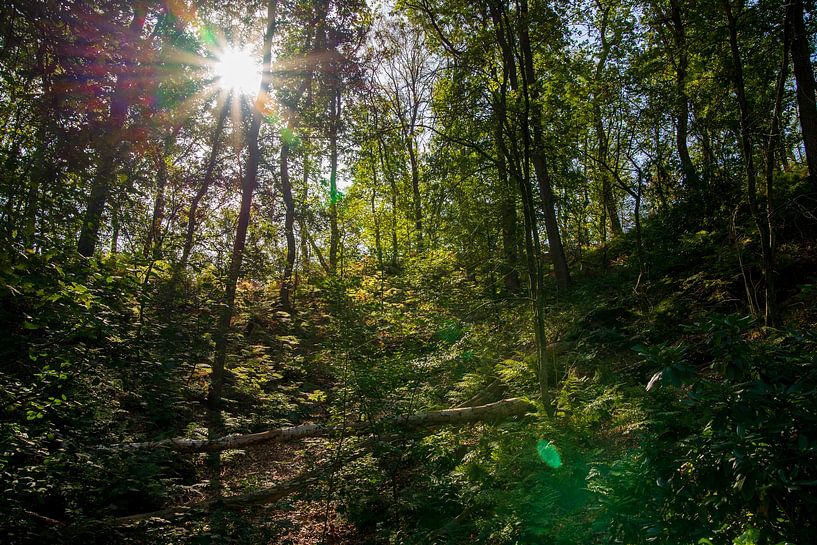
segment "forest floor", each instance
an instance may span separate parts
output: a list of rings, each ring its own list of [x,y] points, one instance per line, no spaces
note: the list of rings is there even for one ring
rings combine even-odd
[[[608,534],[610,525],[639,525],[642,532],[662,532],[648,524],[637,503],[645,492],[637,474],[661,445],[649,443],[663,414],[673,418],[668,399],[682,399],[669,387],[683,383],[681,368],[711,375],[713,327],[731,327],[739,342],[768,337],[758,323],[747,317],[743,281],[732,269],[734,257],[716,232],[700,231],[677,243],[652,241],[652,269],[641,274],[633,268],[633,241],[629,237],[588,255],[570,293],[550,300],[547,316],[557,410],[553,419],[540,415],[500,424],[475,425],[379,439],[371,454],[349,467],[333,466],[322,483],[275,507],[260,509],[248,519],[261,526],[275,527],[272,543],[379,543],[395,535],[408,542],[446,542],[466,538],[501,543],[504,536],[526,542],[557,535],[555,543],[575,543],[584,535],[595,541]],[[441,254],[437,260],[411,262],[401,276],[383,276],[363,266],[353,278],[322,286],[302,296],[296,316],[269,312],[269,297],[244,292],[244,311],[237,325],[246,334],[242,342],[263,348],[267,362],[287,362],[279,379],[288,385],[289,413],[301,415],[297,423],[381,417],[420,409],[450,407],[476,396],[486,402],[513,396],[536,397],[533,342],[526,299],[485,292]],[[331,466],[332,453],[344,449],[342,437],[251,449],[229,458],[224,479],[230,489],[244,490],[286,480],[308,467]],[[810,328],[817,318],[807,300],[813,284],[798,281],[800,271],[817,270],[811,246],[806,243],[783,253],[784,322]],[[547,469],[534,454],[544,437],[558,447],[565,466]],[[251,396],[232,408],[236,414],[253,412]],[[235,390],[249,375],[234,364]],[[652,382],[667,386],[658,392]]]
[[[233,324],[222,418],[224,434],[240,434],[305,423],[323,423],[343,431],[344,424],[370,422],[371,433],[353,435],[340,432],[321,437],[223,452],[221,482],[226,496],[247,494],[306,473],[318,476],[313,484],[274,504],[228,513],[226,529],[232,542],[281,544],[426,543],[556,544],[639,543],[651,536],[671,544],[677,535],[694,535],[696,543],[756,543],[755,532],[778,536],[808,528],[817,442],[809,436],[814,417],[817,260],[813,238],[805,236],[779,249],[780,326],[771,329],[749,314],[736,246],[724,232],[699,230],[678,237],[656,220],[644,230],[646,269],[639,270],[635,242],[630,234],[584,255],[574,266],[574,285],[566,294],[551,286],[546,325],[555,414],[549,416],[540,402],[529,302],[524,293],[504,294],[490,263],[470,275],[455,265],[456,257],[442,251],[404,260],[400,274],[381,274],[372,260],[347,268],[344,277],[300,285],[294,314],[279,308],[276,283],[241,282]],[[59,410],[93,413],[72,437],[55,426],[17,448],[34,448],[63,433],[64,441],[98,445],[102,435],[114,442],[178,436],[207,438],[205,400],[209,380],[210,332],[220,287],[203,274],[185,286],[169,274],[148,285],[103,271],[91,282],[93,298],[41,315],[33,332],[42,336],[74,326],[85,343],[107,347],[90,354],[112,362],[88,364],[76,398],[109,400],[59,405]],[[59,470],[76,474],[105,492],[91,517],[122,516],[206,499],[207,455],[160,452],[121,453],[93,448],[85,459],[66,450]],[[515,397],[528,399],[537,410],[499,422],[407,430],[375,424],[393,417]],[[198,514],[168,523],[156,519],[113,531],[111,539],[136,542],[207,542],[215,537],[208,517]],[[46,302],[50,286],[79,293],[78,283],[53,282],[51,265],[27,289]],[[121,310],[105,300],[123,301],[122,289],[138,294],[146,285],[154,289],[152,305]],[[133,311],[139,308],[138,351],[127,348],[131,322],[116,319]],[[51,469],[54,494],[37,497],[70,498],[65,476]],[[36,512],[50,518],[65,517],[66,507],[41,501]],[[748,279],[756,281],[760,264],[744,259]],[[91,352],[72,340],[65,350]]]

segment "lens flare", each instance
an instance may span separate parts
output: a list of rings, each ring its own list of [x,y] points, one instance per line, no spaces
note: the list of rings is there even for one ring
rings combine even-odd
[[[217,84],[222,88],[236,91],[246,94],[252,94],[258,91],[261,76],[260,67],[252,53],[248,51],[230,47],[223,50],[220,54],[213,68],[213,72],[217,79]]]
[[[562,466],[562,460],[558,451],[554,445],[548,441],[543,439],[538,441],[536,448],[541,460],[548,466],[554,469],[557,469]]]

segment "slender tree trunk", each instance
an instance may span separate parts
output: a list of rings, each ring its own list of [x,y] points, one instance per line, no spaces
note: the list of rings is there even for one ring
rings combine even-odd
[[[25,212],[23,232],[23,241],[26,247],[30,248],[34,246],[35,235],[36,231],[36,222],[39,199],[41,180],[39,174],[35,173],[30,182],[27,194]],[[41,169],[36,170],[41,171]]]
[[[285,233],[287,244],[287,256],[280,291],[280,298],[282,306],[288,311],[294,311],[293,297],[295,288],[293,281],[293,274],[296,262],[296,240],[294,228],[295,218],[295,205],[292,192],[292,185],[289,173],[289,158],[292,146],[290,141],[294,138],[295,118],[300,101],[310,85],[311,75],[307,77],[292,101],[285,134],[281,139],[280,166],[280,174],[282,189],[282,194],[285,205]]]
[[[503,277],[505,289],[509,293],[516,293],[520,286],[519,274],[516,267],[518,262],[517,247],[517,216],[514,185],[509,180],[505,155],[502,151],[502,147],[499,143],[503,137],[503,124],[506,113],[501,105],[495,103],[495,144],[497,159],[497,172],[499,184],[502,240],[503,244]]]
[[[269,97],[272,37],[275,29],[278,0],[271,0],[268,5],[267,24],[264,41],[263,66],[263,74],[259,92],[252,113],[249,129],[247,133],[248,159],[242,186],[242,194],[235,237],[225,291],[225,301],[219,322],[216,340],[216,351],[208,397],[209,405],[214,408],[220,407],[227,348],[227,341],[230,323],[233,313],[237,281],[240,273],[250,216],[253,194],[257,184],[257,177],[261,154],[258,143],[258,138],[263,117],[262,112]]]
[[[525,175],[519,177],[520,190],[523,194],[523,209],[525,214],[526,244],[526,257],[528,269],[531,302],[534,324],[535,343],[537,350],[537,365],[540,395],[543,404],[549,412],[551,408],[550,383],[548,368],[547,342],[544,317],[545,310],[544,273],[544,265],[542,261],[542,252],[538,232],[533,195],[531,189],[529,167],[525,166]],[[528,163],[530,157],[524,157],[523,162]],[[526,148],[524,155],[528,156],[530,150]]]
[[[595,70],[594,79],[595,87],[593,101],[594,126],[596,133],[597,141],[598,167],[597,171],[601,179],[601,194],[602,206],[609,221],[611,231],[614,236],[622,235],[623,231],[614,197],[612,184],[608,170],[609,138],[604,126],[601,103],[601,88],[611,44],[607,37],[608,18],[610,7],[606,5],[603,9],[602,19],[599,30],[601,43],[601,48]]]
[[[407,142],[407,146],[410,162],[413,202],[413,208],[415,228],[415,233],[418,253],[423,252],[423,228],[422,205],[420,186],[419,166],[418,161],[414,135],[410,133]]]
[[[542,125],[542,113],[539,101],[539,93],[533,65],[533,60],[528,31],[529,17],[527,0],[520,0],[519,43],[524,69],[522,73],[526,90],[525,99],[528,105],[529,121],[532,126],[532,140],[531,157],[539,186],[545,225],[548,241],[550,254],[559,287],[565,290],[570,286],[571,280],[555,213],[555,201],[544,148],[544,139]]]
[[[229,95],[220,100],[217,106],[218,114],[209,155],[202,182],[192,200],[189,208],[186,232],[181,259],[179,265],[182,269],[186,267],[192,249],[197,222],[198,205],[207,193],[214,180],[214,173],[226,120],[229,110],[230,97]]]
[[[391,207],[391,236],[392,249],[391,264],[393,269],[397,269],[400,265],[399,257],[398,234],[397,205],[397,192],[396,183],[393,176],[389,180],[390,185]]]
[[[110,254],[115,255],[118,251],[118,244],[121,230],[120,211],[119,203],[114,198],[111,208],[111,223],[112,233],[110,243]]]
[[[378,269],[382,274],[384,267],[383,253],[381,239],[381,228],[380,215],[378,214],[376,205],[377,197],[378,178],[377,171],[377,161],[371,148],[369,148],[369,157],[372,170],[372,191],[370,201],[371,211],[375,229],[375,246],[378,262]],[[378,126],[375,119],[375,127]]]
[[[333,276],[337,271],[337,264],[339,240],[338,219],[337,204],[339,199],[339,195],[337,187],[337,177],[338,157],[337,142],[341,112],[341,96],[340,89],[335,89],[331,105],[330,117],[332,125],[330,139],[330,242],[329,265]]]
[[[390,192],[391,216],[391,243],[392,249],[390,261],[391,266],[394,270],[398,267],[399,259],[399,255],[397,229],[397,190],[395,181],[390,169],[389,164],[384,147],[383,137],[382,132],[378,134],[378,151],[379,159],[384,177],[388,178]]]
[[[100,157],[87,202],[77,248],[80,255],[90,258],[94,253],[98,241],[103,212],[115,180],[115,172],[121,144],[122,132],[130,105],[130,79],[132,75],[128,73],[129,68],[127,67],[118,75],[111,99],[110,110],[103,132],[98,151]],[[143,2],[135,2],[133,8],[133,16],[127,31],[127,41],[135,47],[136,42],[143,29],[146,17],[146,9]]]
[[[780,119],[785,91],[786,82],[788,78],[789,50],[791,43],[791,22],[787,16],[784,27],[782,60],[777,84],[775,102],[767,144],[766,157],[765,189],[766,197],[766,218],[768,243],[768,250],[764,257],[764,270],[766,274],[765,295],[766,302],[765,311],[765,321],[767,325],[775,325],[777,321],[776,273],[776,238],[774,192],[774,175],[776,167],[775,150],[780,139]]]
[[[688,188],[697,193],[701,191],[699,178],[690,156],[687,142],[688,138],[689,103],[686,91],[686,82],[689,63],[686,40],[686,32],[679,0],[670,0],[672,28],[675,47],[677,52],[676,77],[676,145],[684,178]]]
[[[305,140],[302,145],[303,152],[302,157],[303,183],[300,212],[296,218],[299,222],[300,247],[300,269],[303,276],[307,275],[309,271],[309,256],[307,234],[305,230],[300,225],[305,224],[305,213],[308,201],[309,183],[309,165],[308,146]]]
[[[322,268],[326,274],[332,274],[331,268],[325,259],[319,247],[315,244],[314,240],[310,236],[303,218],[299,218],[299,224],[301,232],[316,256]]]
[[[519,82],[516,73],[516,60],[509,40],[511,36],[506,28],[504,8],[498,0],[487,3],[499,47],[502,54],[502,85],[499,96],[494,100],[495,123],[494,134],[494,145],[497,151],[497,172],[504,197],[502,201],[502,242],[505,260],[505,287],[510,293],[519,290],[519,274],[516,269],[518,258],[516,201],[515,196],[515,183],[508,174],[508,152],[504,140],[504,130],[508,115],[507,102],[507,90],[508,84],[514,92],[518,90]]]
[[[770,235],[767,222],[761,216],[757,202],[756,183],[756,170],[753,157],[753,148],[751,138],[751,117],[746,96],[741,53],[738,45],[737,26],[737,20],[732,9],[731,0],[725,0],[725,9],[728,25],[730,48],[733,65],[733,81],[740,111],[740,130],[741,144],[747,176],[747,195],[750,212],[756,224],[761,240],[761,249],[767,296],[766,301],[766,321],[769,326],[775,313],[774,305],[774,295],[770,300],[768,296],[774,292],[772,253],[770,243]]]
[[[260,160],[260,153],[258,138],[263,117],[269,95],[271,75],[272,42],[277,20],[278,0],[270,0],[267,10],[267,24],[264,37],[262,75],[262,79],[247,133],[248,159],[242,183],[242,193],[235,238],[225,288],[225,297],[215,336],[215,351],[207,400],[209,413],[208,435],[212,438],[223,434],[222,395],[230,325],[234,310],[237,283],[241,268],[252,204],[253,194],[257,184],[257,177]],[[222,514],[218,508],[222,495],[221,479],[221,462],[219,453],[212,453],[208,460],[210,476],[210,494],[216,508],[211,515],[211,524],[216,535],[222,532],[225,524]]]
[[[43,188],[56,182],[57,175],[54,163],[48,156],[45,140],[44,132],[41,128],[38,133],[39,146],[34,156],[33,172],[30,180],[26,198],[23,222],[22,239],[27,248],[35,247],[37,220],[40,205],[40,194]]]
[[[813,189],[817,191],[817,107],[815,95],[815,82],[813,68],[811,62],[811,53],[809,39],[804,21],[804,11],[803,0],[787,0],[787,16],[790,21],[792,33],[791,52],[797,89],[797,98],[801,128],[811,184]]]
[[[637,248],[637,254],[639,265],[639,271],[641,277],[646,271],[646,261],[644,255],[642,228],[640,215],[641,211],[641,205],[643,193],[643,177],[641,172],[639,171],[638,176],[636,194],[634,198],[634,217]]]
[[[156,154],[157,172],[157,188],[151,220],[143,250],[144,258],[157,257],[160,249],[159,236],[162,222],[164,218],[165,196],[168,179],[168,173],[166,159],[170,152],[171,145],[176,134],[175,131],[165,137],[161,151]]]
[[[532,188],[530,179],[531,145],[530,124],[530,97],[528,91],[527,79],[523,71],[522,81],[523,85],[524,111],[516,115],[522,134],[523,151],[519,151],[517,132],[509,127],[507,142],[501,131],[496,143],[508,160],[507,164],[518,188],[522,203],[525,233],[525,251],[535,342],[537,349],[537,365],[540,395],[543,404],[550,413],[552,409],[548,369],[547,344],[544,317],[544,268]],[[503,79],[497,104],[499,107],[498,114],[505,127],[507,112],[507,84],[516,96],[519,82],[514,52],[513,33],[506,31],[510,26],[504,6],[499,0],[495,0],[488,5],[503,58]],[[523,28],[526,23],[520,24]]]
[[[595,123],[595,129],[597,134],[598,156],[598,165],[603,166],[598,170],[601,180],[602,206],[612,234],[616,236],[623,234],[623,230],[615,201],[610,174],[604,165],[607,165],[609,148],[608,145],[608,137],[603,125],[600,108],[596,104]]]
[[[280,300],[284,309],[291,311],[293,307],[291,296],[293,290],[292,281],[292,276],[295,264],[296,252],[296,243],[294,229],[295,208],[289,171],[290,144],[286,138],[282,138],[280,156],[280,176],[282,188],[282,194],[285,205],[285,233],[287,244],[287,250],[286,261],[280,289]],[[293,126],[290,121],[288,127],[290,134]]]

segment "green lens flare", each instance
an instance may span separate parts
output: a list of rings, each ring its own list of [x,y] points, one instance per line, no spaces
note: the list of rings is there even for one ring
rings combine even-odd
[[[548,466],[554,469],[556,469],[562,466],[562,460],[558,451],[554,445],[548,441],[543,439],[538,441],[536,448],[539,455],[543,462]]]
[[[202,27],[199,32],[199,38],[202,43],[208,46],[216,47],[218,43],[216,36],[212,29],[208,27]]]

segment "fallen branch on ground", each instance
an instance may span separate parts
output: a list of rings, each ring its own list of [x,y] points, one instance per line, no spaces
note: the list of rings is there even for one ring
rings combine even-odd
[[[513,416],[523,415],[534,410],[533,404],[518,398],[511,398],[483,405],[424,412],[389,418],[376,422],[356,422],[340,426],[325,426],[321,424],[304,424],[292,427],[273,429],[251,434],[228,436],[211,440],[201,440],[182,438],[174,438],[157,441],[117,444],[111,448],[122,450],[153,449],[162,448],[180,452],[216,452],[231,449],[237,449],[261,444],[292,441],[300,438],[329,436],[337,433],[360,434],[378,427],[387,428],[392,427],[405,428],[463,424],[475,422],[499,420]]]

